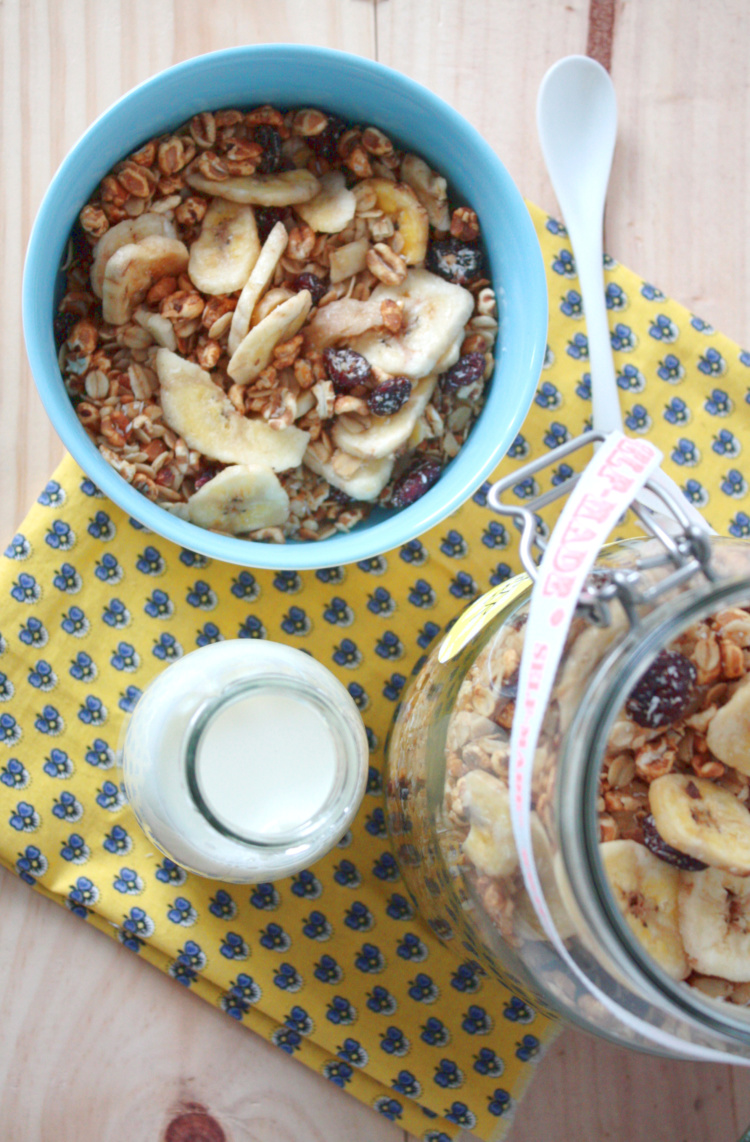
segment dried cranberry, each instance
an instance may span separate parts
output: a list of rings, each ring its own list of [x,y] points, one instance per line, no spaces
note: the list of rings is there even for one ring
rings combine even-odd
[[[207,469],[202,472],[195,478],[194,485],[195,492],[197,491],[213,479],[217,474],[217,470],[212,468],[211,469]]]
[[[355,502],[349,495],[342,490],[332,485],[329,485],[329,492],[327,498],[328,501],[342,506],[349,506]]]
[[[678,720],[688,708],[698,673],[693,663],[678,651],[663,650],[638,682],[626,701],[626,709],[631,718],[638,724],[646,728],[655,729],[671,724]]]
[[[344,348],[329,348],[324,351],[324,364],[327,373],[337,391],[346,393],[358,385],[363,384],[371,378],[371,367],[366,358],[352,349]]]
[[[328,290],[327,284],[320,278],[316,275],[310,272],[304,272],[296,278],[295,286],[298,291],[306,289],[311,293],[313,305],[317,305]]]
[[[476,280],[481,276],[483,265],[482,253],[477,245],[464,243],[454,237],[434,242],[428,248],[425,265],[428,270],[455,284],[464,285]]]
[[[486,359],[484,354],[480,352],[474,352],[463,355],[442,377],[440,382],[442,389],[447,392],[455,392],[475,382],[483,377],[486,366]]]
[[[667,863],[685,871],[700,871],[709,867],[705,863],[674,848],[666,843],[657,829],[652,815],[648,815],[642,822],[642,826],[645,846],[656,856]]]
[[[340,137],[347,129],[346,123],[335,117],[329,117],[327,126],[319,135],[307,137],[305,141],[318,156],[330,163],[336,162],[339,158],[337,148]]]
[[[405,376],[397,376],[380,383],[370,394],[368,400],[369,410],[375,415],[381,417],[390,416],[398,412],[410,397],[412,386],[411,381]]]
[[[265,242],[270,232],[277,223],[283,219],[283,211],[277,207],[260,207],[255,209],[255,214],[256,224],[259,236],[262,242]]]
[[[403,508],[412,504],[422,497],[437,481],[441,473],[441,466],[438,460],[430,457],[418,461],[403,473],[394,486],[391,498],[391,505],[396,508]]]
[[[281,163],[282,155],[282,141],[279,132],[272,126],[265,124],[259,124],[254,131],[254,141],[262,147],[264,152],[256,169],[260,173],[274,173],[278,171]]]

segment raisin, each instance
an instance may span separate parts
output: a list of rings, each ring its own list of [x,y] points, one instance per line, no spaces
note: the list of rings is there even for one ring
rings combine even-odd
[[[654,729],[674,723],[682,716],[689,706],[698,674],[693,663],[678,651],[663,650],[638,682],[626,701],[626,709],[633,721],[646,728]]]
[[[259,237],[261,242],[265,242],[270,232],[277,223],[283,219],[283,211],[277,207],[257,207],[255,210],[255,219]]]
[[[272,126],[265,124],[259,124],[254,131],[254,141],[262,147],[264,152],[256,169],[258,173],[276,173],[279,169],[282,157],[282,141],[279,132]]]
[[[58,312],[53,319],[53,330],[56,343],[59,348],[65,340],[66,341],[73,327],[78,319],[75,314]]]
[[[399,509],[411,505],[423,496],[437,481],[441,473],[441,463],[436,459],[429,457],[418,461],[405,471],[395,483],[391,497],[391,506]]]
[[[685,871],[700,871],[708,868],[707,864],[676,849],[666,843],[657,829],[653,816],[649,815],[642,821],[642,826],[645,846],[656,856],[667,863]]]
[[[327,497],[327,501],[342,506],[349,506],[355,503],[356,501],[341,489],[338,488],[332,485],[329,485],[329,492]]]
[[[381,417],[390,416],[398,412],[410,397],[412,386],[411,381],[406,376],[396,376],[379,384],[370,394],[368,400],[369,410],[375,415]]]
[[[317,305],[328,290],[327,284],[320,278],[316,275],[310,272],[304,272],[297,276],[295,284],[295,288],[299,291],[306,289],[311,293],[313,305]]]
[[[474,244],[470,245],[455,238],[449,238],[444,240],[433,242],[428,249],[425,265],[428,270],[455,284],[465,285],[477,280],[481,275],[483,266],[482,251]]]
[[[447,392],[455,392],[469,385],[482,378],[486,367],[486,359],[484,354],[480,352],[473,352],[463,355],[447,372],[442,375],[440,383],[443,390]]]
[[[328,123],[323,132],[316,136],[308,137],[305,141],[318,156],[331,164],[338,162],[339,158],[337,148],[340,137],[347,129],[346,123],[335,117],[329,116]]]
[[[357,386],[366,382],[371,378],[371,367],[366,358],[352,349],[344,348],[337,349],[329,348],[324,351],[324,363],[326,371],[336,390],[342,393],[346,393]]]

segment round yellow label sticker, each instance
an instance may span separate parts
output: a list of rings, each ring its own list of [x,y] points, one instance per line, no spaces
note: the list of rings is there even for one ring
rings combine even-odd
[[[500,584],[476,600],[461,614],[444,638],[438,650],[438,660],[442,663],[448,662],[462,650],[478,632],[482,630],[495,615],[531,588],[531,581],[527,575],[519,574]]]

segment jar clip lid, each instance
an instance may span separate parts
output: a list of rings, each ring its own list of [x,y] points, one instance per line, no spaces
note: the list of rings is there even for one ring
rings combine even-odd
[[[577,604],[597,626],[609,626],[611,621],[610,602],[615,598],[619,600],[632,626],[638,625],[638,607],[653,602],[656,597],[685,583],[699,574],[711,582],[716,579],[711,563],[712,550],[708,526],[704,529],[693,522],[678,498],[665,491],[661,484],[649,479],[644,487],[663,504],[664,512],[660,515],[644,505],[637,496],[630,505],[645,531],[662,544],[663,551],[641,559],[631,569],[595,568],[587,580]],[[606,441],[607,433],[590,431],[570,440],[527,464],[493,485],[487,496],[487,505],[500,514],[512,517],[521,527],[519,551],[525,569],[535,583],[539,574],[534,549],[544,554],[546,542],[539,528],[536,512],[560,498],[567,496],[581,476],[577,472],[562,483],[520,505],[503,502],[502,496],[521,482],[558,463],[582,448]],[[642,583],[642,572],[670,564],[673,572],[646,588]]]

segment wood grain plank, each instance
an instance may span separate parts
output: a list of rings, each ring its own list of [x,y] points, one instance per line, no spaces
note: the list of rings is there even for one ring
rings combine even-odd
[[[378,0],[244,0],[1,0],[0,5],[0,265],[4,293],[0,319],[0,453],[4,459],[0,519],[5,535],[11,533],[62,451],[31,383],[22,342],[19,287],[24,252],[35,211],[56,166],[90,121],[125,90],[167,65],[195,54],[239,43],[288,41],[328,44],[379,59],[426,84],[466,115],[495,148],[523,193],[549,211],[557,211],[536,140],[535,95],[544,72],[559,56],[587,49],[589,0],[491,0]],[[85,1142],[158,1137],[171,1107],[190,1096],[214,1109],[235,1139],[396,1140],[402,1133],[77,921],[2,872],[0,946],[0,1098],[3,1142]],[[749,171],[748,118],[750,12],[744,0],[695,0],[688,10],[679,0],[618,0],[611,59],[622,120],[606,225],[610,252],[742,343],[750,345],[748,279],[750,232],[744,205]],[[511,1142],[563,1137],[588,1142],[733,1142],[750,1120],[750,1080],[745,1071],[672,1063],[635,1056],[570,1031],[555,1044],[511,1131]]]
[[[224,1130],[228,1142],[349,1142],[357,1137],[370,1142],[400,1142],[404,1132],[231,1019],[72,915],[39,896],[6,872],[0,879],[0,965],[0,1020],[3,1030],[0,1046],[0,1097],[2,1142],[158,1142],[168,1122],[188,1103],[203,1104]]]
[[[543,0],[528,0],[522,5],[513,0],[494,0],[489,4],[478,4],[469,0],[433,0],[428,6],[417,0],[390,0],[377,6],[379,61],[407,74],[431,89],[462,113],[482,134],[498,154],[523,194],[547,210],[557,209],[537,141],[535,117],[536,93],[545,71],[560,56],[585,50],[588,24],[588,0],[572,0],[564,4]]]
[[[578,1142],[721,1142],[734,1142],[750,1122],[750,1081],[745,1070],[716,1065],[669,1061],[627,1051],[570,1029],[561,1036],[543,1062],[535,1084],[519,1110],[507,1142],[538,1142],[539,1138],[574,1139]]]
[[[614,32],[614,25],[617,5],[616,0],[590,0],[588,19],[588,31],[586,47],[586,54],[597,61],[608,71],[611,66],[611,57]]]
[[[617,92],[620,122],[607,215],[607,243],[615,256],[745,347],[750,345],[750,231],[747,225],[747,188],[750,177],[750,68],[747,46],[750,35],[750,8],[744,0],[724,0],[720,6],[698,3],[687,8],[676,0],[651,2],[621,3],[617,18],[611,72]]]

